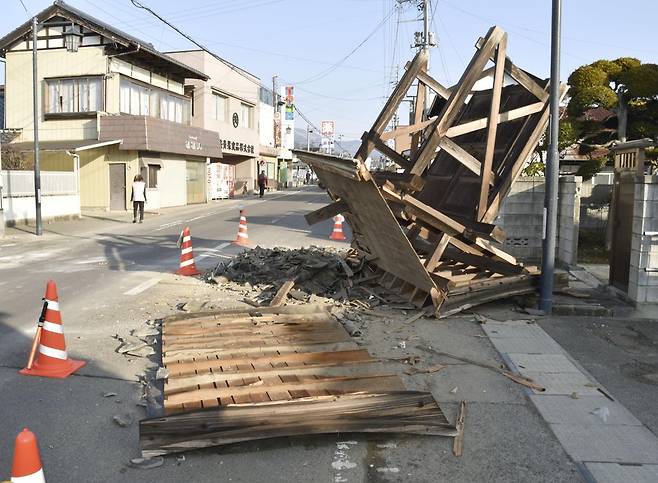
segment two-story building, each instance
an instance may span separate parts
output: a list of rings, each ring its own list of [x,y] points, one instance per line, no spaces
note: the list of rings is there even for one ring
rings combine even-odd
[[[254,190],[258,171],[259,139],[258,131],[260,82],[259,78],[226,60],[218,58],[202,50],[167,52],[168,56],[205,74],[208,77],[189,76],[185,82],[186,88],[193,98],[191,122],[193,126],[218,132],[222,141],[223,163],[234,166],[234,192],[239,193]]]
[[[99,208],[109,210],[125,210],[129,204],[131,183],[135,175],[142,173],[147,183],[147,210],[206,201],[206,161],[217,162],[223,157],[218,130],[203,129],[192,123],[192,94],[185,89],[186,78],[205,83],[209,77],[201,71],[156,50],[150,45],[58,0],[51,6],[38,14],[37,47],[38,122],[41,170],[77,171],[79,175],[80,204],[84,208]],[[5,58],[5,126],[19,131],[12,143],[29,158],[32,154],[34,140],[32,80],[32,24],[30,20],[0,40],[0,57]]]

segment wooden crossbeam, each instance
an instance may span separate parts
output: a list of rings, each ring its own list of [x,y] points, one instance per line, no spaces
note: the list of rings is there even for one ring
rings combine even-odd
[[[448,137],[442,137],[439,143],[439,148],[444,150],[468,169],[480,177],[482,169],[481,164],[478,160]],[[492,173],[488,179],[488,184],[494,184],[495,181]]]
[[[449,98],[451,94],[451,90],[445,87],[441,84],[425,71],[421,71],[417,76],[419,81],[426,85],[440,96],[445,99]]]
[[[521,85],[542,101],[547,101],[549,95],[547,91],[543,88],[530,76],[526,72],[519,68],[507,57],[505,57],[505,72]],[[486,39],[480,38],[476,44],[476,49],[481,49],[485,44]],[[494,60],[493,55],[490,60]]]
[[[406,71],[397,85],[371,128],[370,133],[377,136],[381,135],[404,98],[408,90],[416,78],[419,72],[426,69],[428,57],[427,51],[423,49],[418,52],[412,61],[410,67]],[[364,140],[354,158],[364,162],[372,150],[372,145],[368,142],[370,138],[366,141]]]
[[[412,125],[404,126],[400,126],[390,131],[384,132],[380,137],[381,141],[386,141],[390,139],[394,139],[400,136],[413,134],[424,129],[432,123],[436,118],[435,116],[423,121],[419,122]]]
[[[477,220],[480,220],[484,215],[488,206],[489,185],[493,180],[493,175],[492,170],[495,147],[500,105],[504,76],[504,61],[506,53],[507,37],[506,33],[498,44],[496,58],[496,65],[489,118],[488,123],[487,142],[485,150],[485,159],[482,167],[480,196],[478,206]]]
[[[425,267],[428,272],[433,272],[438,266],[440,262],[442,256],[450,241],[451,237],[447,234],[443,233],[439,241],[436,246],[435,250],[425,264]]]
[[[347,203],[341,200],[339,200],[330,204],[318,209],[311,212],[305,215],[305,219],[309,225],[313,225],[319,222],[332,218],[338,214],[343,213],[349,209]]]
[[[523,273],[524,269],[522,266],[510,264],[506,262],[495,260],[486,256],[476,255],[464,252],[458,249],[453,249],[448,252],[446,250],[446,257],[480,268],[505,275],[515,275]]]
[[[401,167],[407,169],[411,167],[411,161],[407,158],[390,147],[382,141],[380,139],[378,136],[374,136],[372,140],[375,149],[390,159],[395,163]],[[364,136],[368,135],[368,133],[364,133]]]
[[[435,153],[440,141],[459,113],[459,108],[463,105],[473,86],[478,79],[490,56],[504,35],[503,31],[497,27],[492,27],[489,31],[483,46],[473,57],[467,68],[456,87],[452,91],[450,96],[437,120],[433,124],[430,136],[424,141],[418,154],[413,160],[414,164],[410,171],[416,178],[420,176],[435,157]]]
[[[545,105],[545,102],[537,102],[531,104],[507,111],[499,114],[497,122],[499,124],[528,116],[542,111]],[[476,120],[453,126],[446,131],[446,136],[452,138],[473,132],[482,129],[487,128],[489,124],[489,118],[481,118]]]

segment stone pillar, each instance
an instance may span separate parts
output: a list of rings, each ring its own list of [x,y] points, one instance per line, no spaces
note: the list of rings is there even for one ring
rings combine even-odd
[[[633,218],[628,293],[629,298],[637,304],[650,303],[658,303],[658,176],[643,176],[636,176],[635,184]]]
[[[576,176],[561,176],[559,183],[558,240],[556,257],[559,262],[566,265],[577,265],[578,240],[580,219],[580,198],[582,182],[582,177]]]

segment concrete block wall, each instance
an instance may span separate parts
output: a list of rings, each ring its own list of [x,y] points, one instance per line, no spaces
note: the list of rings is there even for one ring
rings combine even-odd
[[[538,263],[542,258],[543,215],[545,190],[545,177],[520,177],[515,182],[503,203],[498,217],[495,222],[499,226],[507,233],[507,239],[501,248],[526,263]],[[578,236],[580,212],[580,199],[582,178],[574,176],[564,176],[560,178],[559,191],[558,234],[558,244],[556,256],[559,261],[566,264],[576,264],[577,260]]]
[[[558,233],[557,259],[561,262],[568,265],[577,265],[578,239],[580,220],[580,214],[582,177],[576,176],[564,176],[560,178],[559,187],[559,192]]]
[[[505,199],[495,223],[506,232],[507,238],[501,248],[521,260],[529,262],[536,262],[541,259],[543,222],[543,208],[545,188],[545,179],[541,177],[520,177],[513,183],[508,195]]]
[[[658,303],[658,176],[637,176],[635,186],[630,265],[629,275],[628,296],[636,303],[640,304],[649,303]]]

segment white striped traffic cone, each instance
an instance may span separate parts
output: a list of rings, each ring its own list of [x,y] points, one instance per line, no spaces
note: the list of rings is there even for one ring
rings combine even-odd
[[[199,275],[200,273],[196,268],[193,254],[192,241],[189,227],[185,227],[182,233],[181,238],[182,242],[181,247],[180,263],[179,268],[175,273],[180,275],[191,276]]]
[[[38,443],[35,434],[25,428],[16,438],[14,454],[11,475],[11,483],[45,483],[45,479],[38,447]]]
[[[65,378],[85,365],[85,361],[69,359],[67,354],[56,285],[54,281],[48,281],[44,300],[47,304],[43,319],[43,325],[40,332],[38,355],[36,362],[32,365],[28,364],[28,367],[18,372],[21,374],[57,378]]]
[[[334,226],[332,234],[330,235],[330,239],[340,241],[346,240],[346,237],[344,235],[342,226],[344,218],[340,213],[334,217]]]
[[[245,246],[249,246],[248,232],[246,215],[246,211],[242,208],[240,211],[240,217],[238,233],[236,238],[233,243],[238,245]]]

